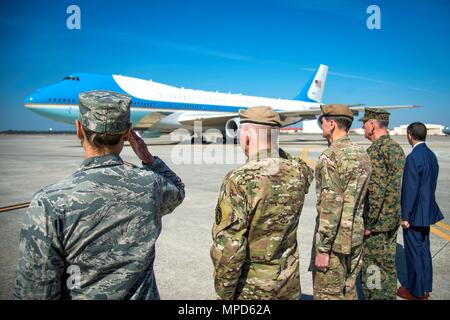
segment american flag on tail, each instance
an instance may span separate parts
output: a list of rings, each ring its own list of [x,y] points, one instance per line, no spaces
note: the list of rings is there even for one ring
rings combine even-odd
[[[321,88],[322,86],[322,81],[320,80],[314,80],[315,84],[315,85],[317,88]]]

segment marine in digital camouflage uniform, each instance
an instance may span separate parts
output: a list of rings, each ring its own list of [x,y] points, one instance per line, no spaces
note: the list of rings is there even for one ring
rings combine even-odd
[[[364,117],[359,120],[363,122],[367,138],[374,142],[367,150],[372,162],[372,170],[366,198],[365,213],[365,228],[370,232],[365,239],[363,257],[362,280],[364,294],[366,299],[387,299],[396,300],[397,278],[395,259],[396,255],[397,235],[400,219],[400,202],[401,184],[405,159],[405,155],[401,146],[390,137],[387,128],[389,121],[389,112],[380,109],[366,108]]]
[[[293,157],[282,150],[260,148],[257,153],[249,153],[247,164],[227,174],[221,187],[215,213],[215,220],[212,231],[213,243],[211,250],[211,255],[214,266],[215,289],[219,299],[300,299],[301,295],[299,271],[299,255],[297,241],[297,228],[305,196],[313,177],[312,170],[302,160]],[[279,115],[270,107],[254,107],[247,111],[241,110],[241,131],[247,123],[271,126],[277,130],[280,123]]]
[[[331,119],[346,118],[350,126],[354,116],[346,105],[323,105],[321,119],[323,122],[324,135],[331,144],[321,155],[315,169],[317,201],[316,206],[318,214],[316,222],[315,238],[310,269],[313,273],[314,293],[314,299],[318,300],[327,299],[356,299],[356,279],[360,272],[362,264],[362,248],[364,233],[363,211],[364,199],[367,189],[368,180],[371,170],[370,160],[365,150],[361,147],[351,142],[346,131],[340,128],[331,129]],[[317,268],[318,258],[328,257],[329,261],[327,267]],[[338,129],[346,134],[340,136],[334,136]]]
[[[68,177],[37,192],[28,208],[20,235],[20,249],[14,298],[19,299],[159,299],[153,268],[155,256],[155,242],[161,232],[161,217],[169,213],[182,202],[184,195],[184,185],[178,176],[166,166],[160,158],[151,156],[144,142],[136,136],[128,136],[133,149],[140,148],[137,154],[143,162],[142,168],[124,163],[118,154],[111,153],[87,158],[78,170]],[[90,130],[98,134],[127,134],[130,118],[130,97],[109,91],[92,91],[79,94],[80,119],[76,129]],[[87,147],[84,140],[85,153]]]

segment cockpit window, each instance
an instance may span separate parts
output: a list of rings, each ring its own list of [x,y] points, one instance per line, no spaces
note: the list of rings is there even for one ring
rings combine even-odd
[[[80,78],[78,77],[67,76],[63,78],[63,81],[68,80],[76,81],[80,81]]]

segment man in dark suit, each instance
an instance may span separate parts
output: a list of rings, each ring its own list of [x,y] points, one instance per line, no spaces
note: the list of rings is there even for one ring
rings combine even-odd
[[[407,138],[413,149],[406,160],[403,177],[401,200],[401,226],[403,227],[404,245],[407,268],[407,281],[404,287],[400,287],[397,291],[398,296],[410,300],[426,300],[432,290],[432,263],[429,234],[431,225],[443,219],[443,216],[436,202],[435,197],[439,166],[435,155],[425,143],[427,130],[424,124],[417,122],[409,125],[407,129]]]

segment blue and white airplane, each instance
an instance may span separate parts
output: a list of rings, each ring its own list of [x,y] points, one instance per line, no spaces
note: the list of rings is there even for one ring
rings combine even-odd
[[[60,82],[37,90],[24,100],[24,106],[38,114],[62,123],[73,124],[78,117],[78,94],[83,91],[96,90],[109,90],[127,94],[132,97],[131,112],[131,120],[135,129],[154,131],[158,133],[169,133],[182,127],[193,133],[195,121],[201,121],[203,131],[213,128],[220,130],[228,139],[236,139],[239,126],[238,110],[253,106],[265,105],[273,107],[279,114],[285,126],[305,120],[316,119],[320,113],[320,106],[324,90],[328,67],[321,64],[310,80],[299,94],[292,99],[278,99],[237,94],[213,92],[173,87],[165,84],[119,75],[104,75],[77,73],[66,77]],[[377,106],[377,108],[388,109],[411,108],[415,106]],[[364,108],[361,104],[350,107],[356,114]]]

